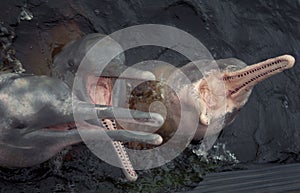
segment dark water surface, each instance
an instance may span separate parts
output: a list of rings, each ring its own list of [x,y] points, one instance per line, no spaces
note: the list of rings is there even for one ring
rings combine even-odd
[[[55,0],[48,1],[44,0],[2,0],[0,9],[1,67],[18,71],[16,67],[19,60],[28,73],[51,75],[51,66],[53,58],[66,43],[83,35],[96,32],[107,34],[132,25],[153,23],[173,26],[188,32],[201,41],[208,49],[215,59],[233,57],[238,58],[249,64],[280,55],[285,54],[292,54],[296,59],[296,64],[292,69],[270,78],[255,87],[249,101],[241,111],[234,123],[222,131],[218,143],[226,144],[226,149],[235,155],[242,165],[232,165],[230,161],[205,164],[189,149],[185,150],[178,158],[163,167],[147,171],[140,171],[138,181],[134,183],[124,182],[122,174],[120,170],[100,161],[83,145],[78,145],[63,152],[48,162],[32,168],[16,169],[12,170],[3,168],[0,171],[0,192],[159,192],[185,191],[193,189],[201,180],[202,174],[208,171],[221,171],[245,168],[249,165],[261,163],[285,163],[300,162],[300,65],[299,61],[300,41],[300,0],[267,1],[263,0],[250,1],[242,0],[227,0],[221,1],[213,0],[201,1],[183,0],[179,1],[171,0],[158,1],[120,0],[113,1],[105,0],[69,0],[65,1]],[[186,60],[168,51],[157,53],[149,48],[132,49],[127,59],[128,64],[133,64],[144,59],[158,59],[170,62],[174,65],[182,65]]]

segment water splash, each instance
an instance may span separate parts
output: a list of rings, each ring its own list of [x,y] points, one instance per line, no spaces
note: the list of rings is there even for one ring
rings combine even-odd
[[[13,41],[15,40],[16,36],[13,29],[7,26],[4,26],[4,24],[0,22],[0,73],[8,73],[12,72],[17,73],[21,73],[25,72],[25,70],[22,65],[20,61],[15,57],[16,52],[13,47]]]
[[[25,7],[22,7],[21,10],[20,14],[17,20],[18,20],[18,24],[19,23],[22,21],[29,21],[33,19],[33,16],[32,12]]]
[[[221,143],[217,143],[208,151],[203,151],[200,144],[199,144],[195,146],[190,146],[191,149],[193,153],[197,155],[200,159],[200,160],[204,162],[209,163],[220,164],[218,163],[227,164],[235,164],[239,163],[239,161],[233,153],[226,149],[226,144]]]

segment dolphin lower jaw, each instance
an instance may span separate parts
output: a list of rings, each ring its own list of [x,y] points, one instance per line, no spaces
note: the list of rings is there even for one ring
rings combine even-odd
[[[112,106],[113,86],[113,79],[111,78],[102,77],[98,77],[94,75],[89,75],[87,76],[86,87],[86,91],[92,103],[99,105],[105,105]],[[125,148],[122,142],[118,141],[111,141],[113,147],[119,159],[124,174],[129,181],[136,181],[138,176],[137,175],[135,171],[129,158]],[[116,120],[104,119],[102,119],[102,123],[105,129],[108,130],[118,130]]]

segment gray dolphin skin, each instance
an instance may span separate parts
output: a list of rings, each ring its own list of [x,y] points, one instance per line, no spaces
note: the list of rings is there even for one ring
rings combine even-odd
[[[100,129],[112,139],[102,143],[110,143],[114,148],[126,178],[131,181],[135,181],[137,177],[131,162],[121,141],[145,143],[156,145],[161,144],[167,132],[157,132],[159,134],[145,133],[138,129],[134,131],[119,130],[113,111],[118,113],[118,119],[131,124],[137,121],[145,128],[149,126],[159,126],[164,124],[160,130],[169,129],[168,125],[174,125],[180,118],[179,111],[173,101],[163,99],[172,99],[174,94],[161,88],[162,101],[170,114],[166,120],[156,112],[149,113],[148,108],[144,109],[130,110],[134,120],[125,113],[124,108],[115,106],[112,100],[113,96],[122,97],[123,91],[115,93],[112,88],[116,79],[133,80],[153,80],[154,87],[162,77],[171,75],[167,68],[155,69],[151,72],[134,69],[125,76],[118,76],[127,68],[124,64],[124,55],[114,58],[101,75],[91,73],[83,76],[81,89],[71,91],[77,70],[84,56],[95,43],[104,36],[100,34],[90,34],[65,46],[61,52],[55,57],[52,70],[53,77],[39,76],[20,74],[0,74],[0,132],[0,165],[10,167],[28,167],[46,161],[67,146],[81,142],[82,140],[74,122],[74,105],[81,118],[80,123],[85,129],[81,131],[88,135],[92,135]],[[185,103],[188,107],[197,109],[199,113],[199,123],[194,139],[201,139],[205,134],[207,128],[216,118],[226,117],[223,127],[231,123],[239,110],[244,106],[248,99],[254,86],[265,79],[290,68],[294,65],[295,59],[289,55],[284,55],[248,66],[239,60],[233,58],[214,61],[205,60],[187,64],[178,70],[188,75],[193,83],[186,85],[180,85],[180,80],[174,77],[167,80],[181,86],[180,94],[184,100],[179,103]],[[195,64],[199,67],[204,69],[213,62],[217,62],[220,71],[212,70],[203,75],[196,73]],[[92,112],[96,112],[97,116],[101,123],[96,123]],[[150,97],[145,95],[145,99]],[[189,124],[184,126],[188,128]]]
[[[87,121],[94,119],[94,111],[100,120],[105,119],[110,120],[115,118],[112,110],[119,113],[119,118],[125,121],[132,117],[122,113],[124,109],[116,107],[113,108],[102,105],[94,105],[72,98],[72,94],[70,88],[63,81],[45,76],[38,76],[22,74],[15,74],[12,73],[0,75],[0,126],[1,130],[0,141],[0,165],[7,167],[28,167],[48,160],[64,148],[70,145],[82,142],[80,135],[74,123],[72,104],[76,103],[75,107],[81,118],[80,123],[84,129],[80,131],[87,135],[99,134],[99,129],[105,129],[105,127],[91,124]],[[130,132],[123,130],[115,130],[113,131],[106,131],[103,135],[107,134],[112,140],[129,142],[134,141],[158,145],[163,141],[159,135],[140,132]],[[131,112],[133,117],[142,123],[159,126],[162,119],[160,115],[153,113],[148,113],[136,111]],[[110,139],[102,142],[105,143],[113,143]],[[136,178],[127,177],[131,180],[135,180]]]

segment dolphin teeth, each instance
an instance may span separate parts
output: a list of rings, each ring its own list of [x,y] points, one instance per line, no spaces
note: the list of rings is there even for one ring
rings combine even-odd
[[[128,155],[124,146],[122,142],[118,141],[113,141],[112,143],[120,160],[124,174],[129,181],[136,181],[137,177],[138,177],[133,167]],[[115,120],[103,119],[102,118],[102,122],[106,129],[109,130],[115,130],[117,129],[116,122]]]

